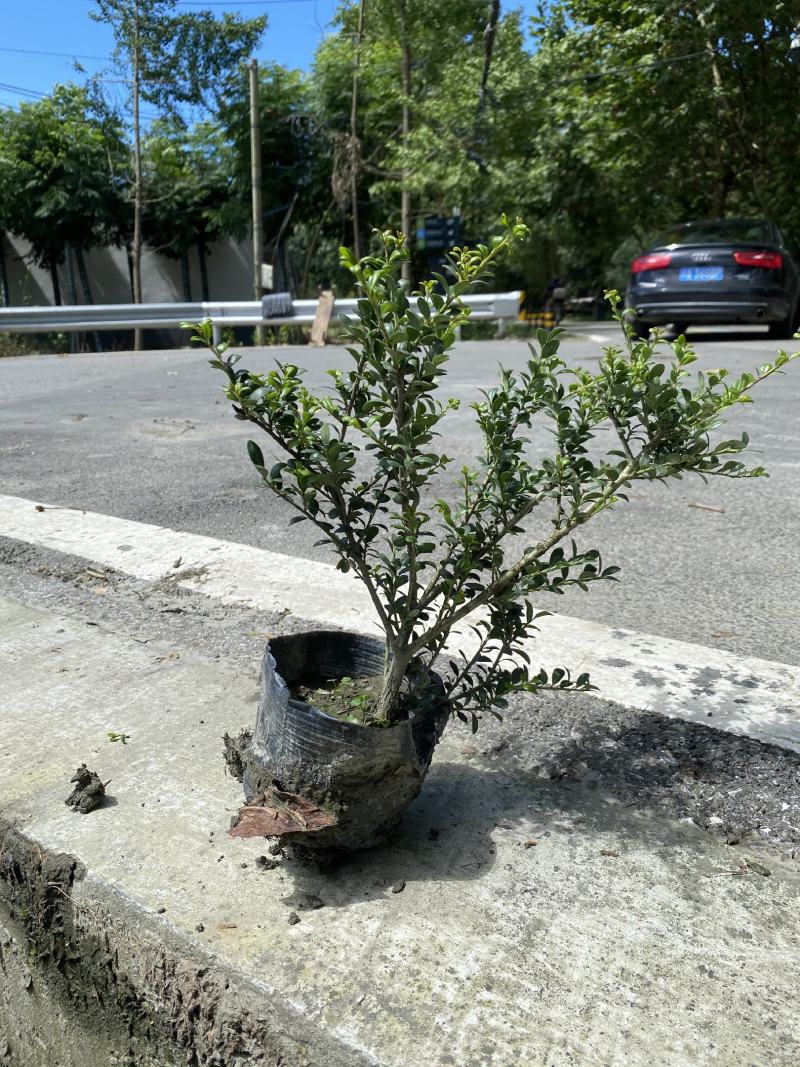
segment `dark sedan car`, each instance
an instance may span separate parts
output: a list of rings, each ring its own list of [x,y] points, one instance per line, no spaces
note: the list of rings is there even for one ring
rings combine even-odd
[[[675,226],[632,263],[630,280],[626,296],[627,313],[639,336],[647,336],[650,327],[671,324],[675,333],[684,332],[689,325],[765,324],[774,338],[790,338],[796,326],[800,309],[800,282],[797,268],[777,226],[766,220],[726,219],[691,222]]]

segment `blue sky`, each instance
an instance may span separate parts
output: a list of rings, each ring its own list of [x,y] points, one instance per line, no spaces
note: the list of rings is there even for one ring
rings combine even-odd
[[[89,74],[103,70],[112,44],[110,30],[90,20],[89,11],[96,9],[93,0],[0,0],[0,104],[15,105],[21,100],[35,98],[35,94],[47,93],[58,81],[81,80],[74,70],[73,54]],[[338,0],[263,0],[248,3],[232,1],[223,4],[206,0],[180,6],[235,11],[250,17],[263,13],[268,15],[269,25],[257,55],[259,59],[275,61],[291,67],[308,68],[317,45],[327,31]],[[515,0],[503,7],[521,7],[531,12],[538,6],[535,0]],[[40,52],[65,53],[61,55],[35,54]]]

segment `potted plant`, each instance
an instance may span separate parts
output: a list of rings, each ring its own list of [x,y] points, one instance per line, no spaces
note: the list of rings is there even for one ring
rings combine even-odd
[[[193,325],[195,338],[211,349],[211,364],[227,376],[226,394],[237,416],[261,429],[278,456],[268,460],[257,441],[248,441],[249,455],[265,485],[298,513],[291,522],[311,522],[338,555],[337,567],[364,583],[383,629],[382,643],[354,634],[323,632],[273,639],[263,659],[262,690],[254,735],[244,755],[247,804],[237,833],[275,834],[321,848],[361,848],[383,839],[419,790],[440,733],[451,715],[477,730],[482,714],[501,715],[512,692],[590,688],[589,675],[531,665],[522,645],[541,615],[532,598],[615,578],[618,567],[604,565],[597,550],[575,542],[589,520],[621,502],[633,481],[699,476],[758,477],[766,472],[741,462],[748,436],[712,441],[728,409],[750,400],[751,388],[794,358],[781,352],[772,363],[732,381],[722,369],[688,381],[694,355],[682,336],[661,356],[661,338],[637,340],[622,316],[617,292],[607,294],[622,329],[622,344],[607,346],[595,372],[569,368],[559,356],[559,331],[539,331],[524,371],[499,370],[499,382],[472,405],[483,439],[483,454],[454,477],[454,495],[436,499],[431,492],[453,463],[437,444],[441,424],[458,402],[439,398],[451,348],[468,312],[459,298],[490,275],[499,256],[528,233],[523,223],[502,218],[502,232],[488,244],[452,252],[448,279],[437,275],[412,293],[400,282],[401,267],[408,254],[401,234],[378,233],[378,253],[357,261],[344,249],[341,260],[354,276],[360,295],[356,317],[348,326],[350,369],[331,371],[331,390],[318,396],[305,387],[300,368],[280,361],[264,375],[238,368],[240,357],[213,343],[210,321]],[[553,435],[551,455],[532,456],[526,435],[535,420],[545,420]],[[458,652],[447,646],[460,631]]]

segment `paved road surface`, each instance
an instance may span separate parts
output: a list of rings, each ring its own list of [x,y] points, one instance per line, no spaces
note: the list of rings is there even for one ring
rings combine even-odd
[[[317,535],[302,524],[286,529],[286,509],[261,489],[244,450],[249,429],[233,418],[221,393],[222,379],[196,350],[167,352],[30,357],[0,360],[0,491],[242,542],[308,558],[331,559],[325,547],[311,547]],[[789,663],[800,663],[800,554],[797,550],[800,527],[800,367],[792,366],[786,374],[759,387],[756,403],[737,412],[733,431],[747,430],[772,478],[748,482],[690,480],[670,486],[636,485],[629,505],[601,517],[583,536],[601,548],[606,562],[623,566],[621,582],[567,595],[550,606],[574,616]],[[524,342],[463,342],[454,352],[447,381],[448,394],[462,398],[461,410],[452,416],[441,446],[459,462],[472,460],[479,443],[467,403],[494,381],[497,363],[520,368],[528,352]],[[770,359],[777,346],[757,331],[695,333],[701,369],[725,365],[738,372]],[[247,350],[245,364],[266,369],[276,357],[306,366],[310,385],[322,384],[326,367],[344,364],[348,357],[340,348]],[[586,335],[567,339],[562,348],[569,361],[590,363],[599,357],[600,344]],[[534,447],[547,448],[547,435],[534,435]]]

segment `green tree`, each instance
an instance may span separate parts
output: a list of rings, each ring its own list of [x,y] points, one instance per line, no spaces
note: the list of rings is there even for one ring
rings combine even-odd
[[[564,267],[597,282],[622,241],[633,236],[640,245],[662,227],[680,219],[738,214],[773,215],[797,241],[800,236],[800,207],[791,189],[800,159],[798,140],[786,136],[795,122],[798,82],[788,46],[797,20],[797,6],[780,0],[767,9],[755,0],[553,0],[533,22],[536,49],[531,64],[530,91],[540,104],[533,128],[529,182],[534,210],[543,230],[559,250]]]
[[[138,304],[142,298],[141,267],[144,203],[146,196],[144,184],[140,103],[145,101],[180,122],[187,106],[206,104],[223,92],[231,76],[252,51],[266,27],[266,16],[246,20],[228,12],[218,18],[209,11],[187,12],[177,9],[177,0],[96,0],[97,10],[91,14],[95,20],[110,25],[114,36],[113,62],[129,87],[133,135],[133,197],[132,280],[133,301]],[[137,330],[137,349],[141,341]]]
[[[468,225],[491,226],[502,182],[513,185],[512,172],[501,169],[499,155],[503,150],[520,159],[523,154],[522,123],[526,55],[518,16],[515,12],[499,17],[499,4],[478,0],[447,0],[434,6],[418,0],[367,0],[359,35],[360,4],[344,3],[337,14],[338,32],[326,38],[315,56],[314,99],[333,146],[333,187],[341,205],[353,199],[351,175],[356,171],[364,224],[398,224],[404,232],[413,233],[413,214],[429,214],[461,206],[469,209]],[[351,75],[358,63],[358,106],[355,124],[350,120],[355,80]]]
[[[293,227],[299,227],[306,235],[312,251],[330,214],[330,146],[314,110],[308,81],[300,71],[288,69],[278,64],[259,65],[259,91],[262,174],[262,205],[267,255],[280,267],[284,266],[284,255]],[[226,233],[242,237],[250,225],[250,128],[248,83],[245,71],[234,79],[224,98],[220,100],[214,119],[222,134],[231,183],[230,194],[220,223]],[[306,254],[298,268],[295,288],[305,290],[310,270],[309,258]],[[291,264],[282,273],[281,284],[290,284]]]
[[[189,131],[173,120],[163,118],[152,125],[143,140],[143,172],[147,193],[143,208],[143,237],[152,250],[180,261],[184,301],[192,301],[189,255],[193,248],[197,249],[203,300],[210,300],[206,258],[208,244],[230,234],[232,182],[229,172],[230,158],[218,129],[209,122],[198,123]]]
[[[91,292],[82,252],[96,245],[117,242],[124,199],[124,178],[128,152],[119,118],[86,89],[73,85],[60,85],[45,99],[0,111],[0,231],[18,234],[30,243],[33,260],[51,272],[54,303],[62,303],[56,266],[66,260],[70,302],[77,302],[73,257],[77,264],[85,301],[91,302]]]

